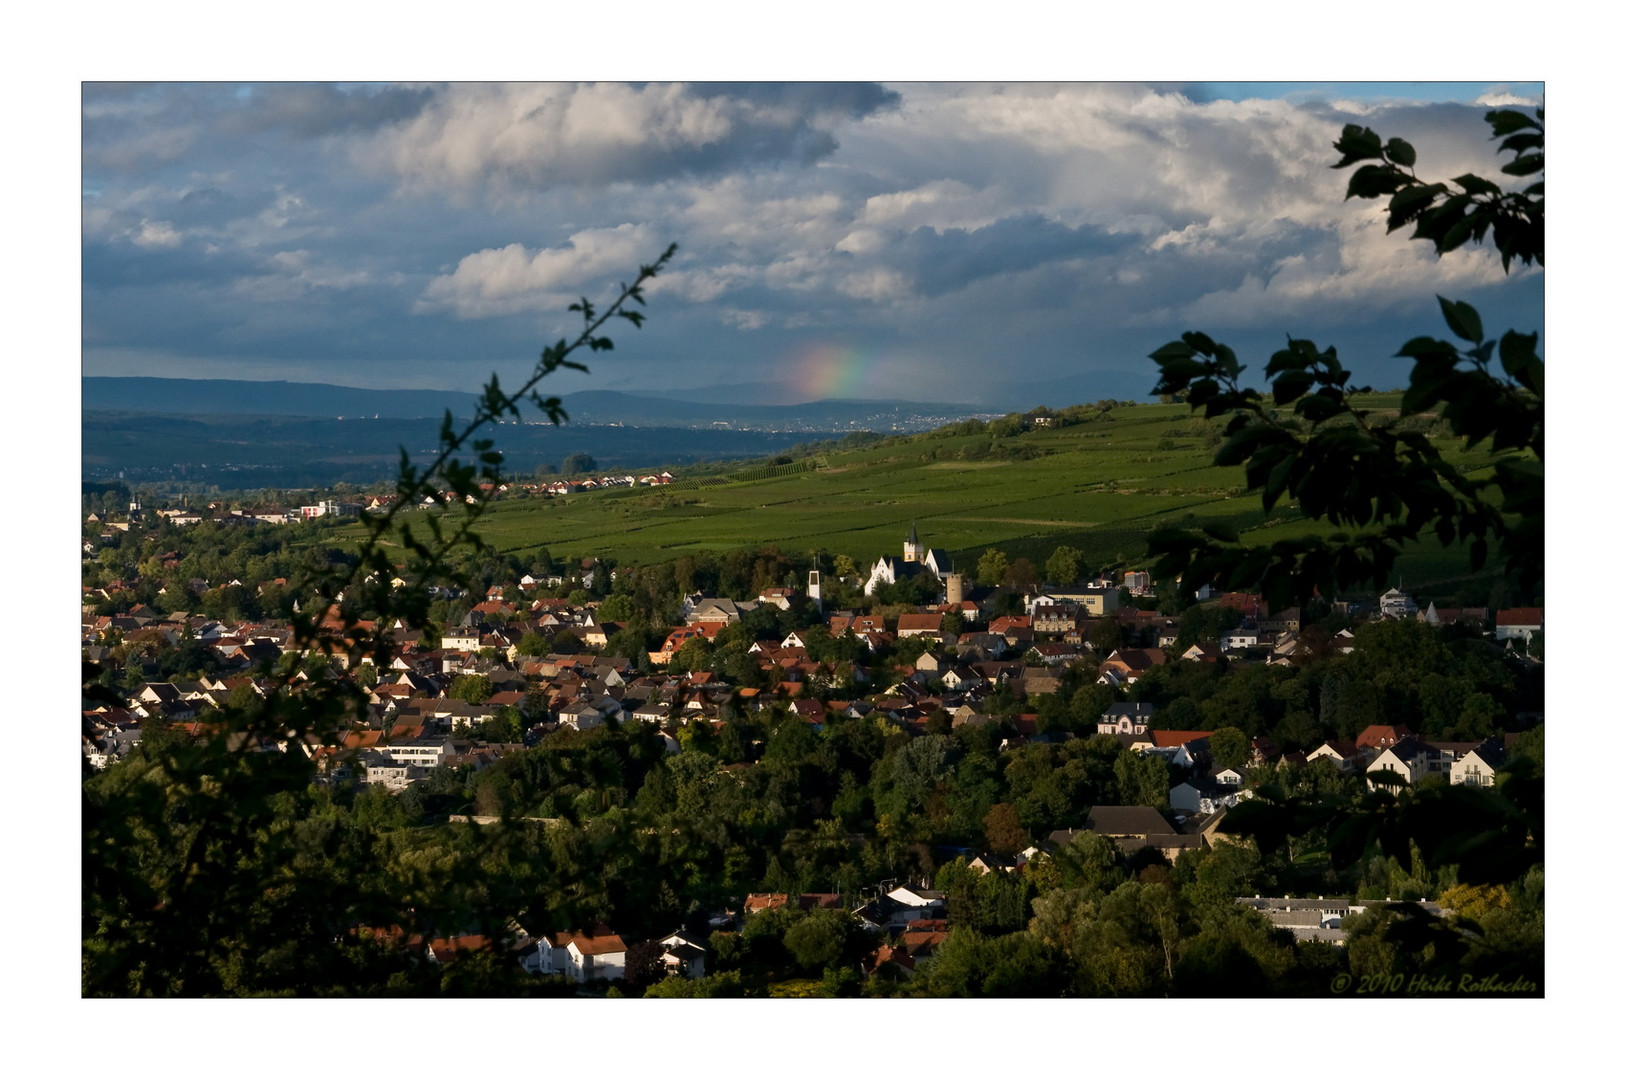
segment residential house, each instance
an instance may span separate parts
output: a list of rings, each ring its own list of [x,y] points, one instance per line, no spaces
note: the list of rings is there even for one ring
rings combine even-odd
[[[900,638],[916,636],[924,636],[940,642],[943,638],[942,627],[943,615],[937,612],[919,613],[904,612],[898,616],[896,636]]]
[[[446,758],[457,752],[450,738],[423,735],[423,728],[411,728],[403,732],[399,731],[389,744],[376,747],[380,752],[396,763],[415,765],[426,770],[434,768],[443,763]]]
[[[1450,750],[1426,743],[1413,736],[1409,736],[1382,750],[1366,769],[1370,787],[1375,789],[1381,785],[1371,779],[1375,774],[1384,773],[1401,778],[1408,784],[1414,785],[1429,775],[1448,775],[1456,755]]]
[[[1105,585],[1104,587],[1091,587],[1080,591],[1077,597],[1080,607],[1091,617],[1101,617],[1119,608],[1120,589]]]
[[[424,770],[416,765],[394,759],[386,754],[371,750],[362,752],[360,761],[361,771],[366,784],[382,786],[393,791],[401,791],[424,776]]]
[[[912,922],[924,919],[939,919],[946,916],[946,895],[939,891],[909,886],[899,886],[887,893],[859,906],[853,912],[861,921],[878,930],[901,931]]]
[[[1155,712],[1155,705],[1148,702],[1115,703],[1102,713],[1097,728],[1098,734],[1129,734],[1138,735],[1146,733],[1149,728],[1149,721]]]
[[[1155,808],[1148,806],[1095,806],[1086,818],[1085,829],[1114,840],[1126,856],[1148,847],[1155,848],[1172,862],[1184,851],[1201,849],[1204,839],[1198,834],[1179,834]]]
[[[1172,833],[1174,829],[1158,810],[1150,806],[1103,806],[1093,807],[1087,816],[1084,829],[1115,839],[1126,838],[1145,839],[1150,836]]]
[[[1342,921],[1351,915],[1363,911],[1364,907],[1342,898],[1292,898],[1256,896],[1252,898],[1237,898],[1237,904],[1261,913],[1273,926],[1289,930],[1298,941],[1315,940],[1341,945],[1345,937],[1341,927]]]
[[[1324,743],[1307,755],[1307,761],[1312,762],[1322,759],[1330,760],[1342,773],[1348,774],[1363,769],[1378,751],[1372,747],[1364,747],[1357,743],[1342,741],[1330,741]]]
[[[789,902],[789,895],[777,893],[752,893],[747,896],[743,905],[743,910],[746,915],[751,915],[762,911],[785,907]]]
[[[1279,635],[1285,633],[1298,634],[1302,628],[1302,618],[1300,608],[1294,605],[1279,612],[1271,612],[1261,617],[1258,622],[1262,635]]]
[[[1167,663],[1167,655],[1162,649],[1116,649],[1101,665],[1099,682],[1109,685],[1133,684],[1142,675],[1153,667]]]
[[[1381,617],[1388,619],[1413,618],[1418,612],[1418,607],[1413,599],[1398,588],[1392,588],[1379,597],[1379,606]]]
[[[542,974],[566,974],[579,983],[596,980],[607,981],[620,978],[625,974],[626,946],[620,937],[600,922],[592,931],[560,932],[545,939],[550,949],[549,968]]]
[[[702,942],[679,930],[660,939],[659,943],[664,949],[661,960],[669,975],[673,974],[692,979],[704,978],[706,949]]]
[[[1170,809],[1190,814],[1212,814],[1222,807],[1235,806],[1243,794],[1233,788],[1224,790],[1215,779],[1204,777],[1194,777],[1171,787],[1169,794]]]
[[[1544,628],[1544,609],[1538,607],[1508,609],[1496,613],[1495,640],[1504,641],[1514,638],[1518,638],[1526,642],[1534,635],[1542,632]]]
[[[1034,605],[1031,615],[1032,628],[1036,634],[1063,634],[1078,627],[1080,609],[1076,603],[1059,602]]]
[[[1205,768],[1209,759],[1209,741],[1212,731],[1165,731],[1151,730],[1139,738],[1131,748],[1142,753],[1155,753],[1163,757],[1174,767],[1187,769]]]
[[[796,590],[784,587],[765,588],[759,595],[758,602],[762,604],[771,604],[778,607],[782,610],[789,610],[792,601],[796,594]]]
[[[577,701],[558,710],[557,717],[559,725],[579,731],[589,730],[604,723],[605,715],[589,703]]]
[[[1507,763],[1507,754],[1501,739],[1491,738],[1464,753],[1451,765],[1450,774],[1451,783],[1482,787],[1494,787],[1496,776]]]

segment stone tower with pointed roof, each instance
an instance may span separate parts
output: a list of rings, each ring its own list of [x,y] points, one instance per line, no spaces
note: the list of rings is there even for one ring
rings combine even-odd
[[[924,560],[924,547],[919,541],[915,523],[912,521],[910,533],[903,546],[903,560],[907,563],[917,563]]]

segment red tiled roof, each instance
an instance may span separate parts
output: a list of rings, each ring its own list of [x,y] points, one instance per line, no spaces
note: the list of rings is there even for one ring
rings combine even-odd
[[[1213,731],[1159,731],[1155,730],[1148,733],[1152,736],[1154,747],[1165,748],[1181,746],[1191,742],[1210,737]]]
[[[898,616],[898,629],[900,633],[906,630],[939,630],[942,625],[943,615],[936,613],[919,614],[903,613]]]
[[[1369,725],[1356,737],[1355,746],[1360,747],[1386,748],[1413,734],[1405,725]]]
[[[1497,627],[1518,626],[1544,626],[1544,608],[1534,607],[1509,609],[1497,612],[1496,623]]]
[[[599,955],[626,951],[626,945],[618,935],[601,926],[594,933],[582,932],[561,932],[554,935],[554,948],[567,948],[572,942],[583,955]]]

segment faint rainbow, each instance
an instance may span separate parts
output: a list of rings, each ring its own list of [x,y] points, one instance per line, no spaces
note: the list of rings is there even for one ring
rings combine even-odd
[[[791,382],[798,392],[810,400],[853,397],[861,388],[874,363],[873,355],[849,347],[823,344],[807,346],[798,353],[791,365]]]

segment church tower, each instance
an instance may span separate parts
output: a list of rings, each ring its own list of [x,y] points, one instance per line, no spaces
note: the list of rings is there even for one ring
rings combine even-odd
[[[915,522],[911,522],[911,531],[903,546],[903,561],[909,563],[923,562],[925,550],[919,541]]]
[[[822,613],[822,591],[819,570],[815,568],[809,571],[807,589],[808,595],[816,610]]]

